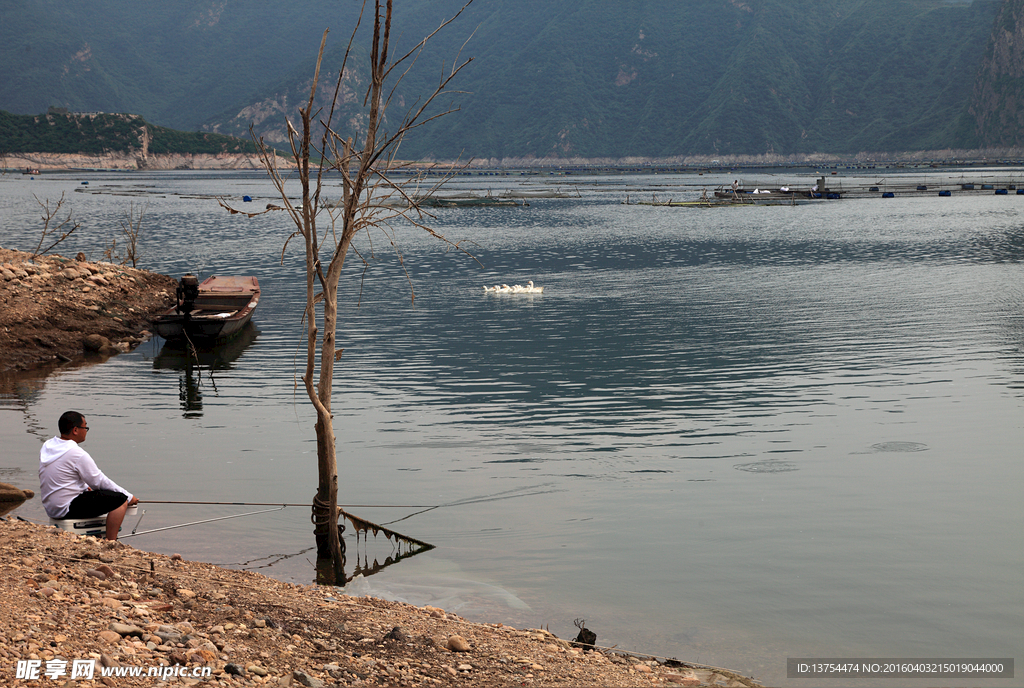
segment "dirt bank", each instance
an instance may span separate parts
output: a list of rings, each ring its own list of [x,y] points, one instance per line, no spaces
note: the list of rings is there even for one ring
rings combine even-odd
[[[250,572],[228,570],[138,550],[130,546],[75,535],[9,518],[0,521],[0,668],[1,684],[14,687],[66,685],[77,660],[91,661],[96,684],[116,687],[165,685],[152,677],[131,678],[128,671],[165,666],[170,685],[229,686],[476,686],[650,686],[665,685],[737,687],[758,685],[731,672],[603,651],[584,651],[542,630],[519,630],[499,624],[474,624],[439,609],[344,595],[332,588],[287,584]],[[19,661],[24,673],[29,661],[37,661],[38,679],[17,678]]]
[[[113,346],[89,355],[102,358],[129,350],[148,338],[150,318],[173,303],[176,282],[173,278],[110,263],[80,261],[55,255],[38,257],[33,263],[30,253],[0,248],[0,373],[77,360],[86,356],[85,338],[90,335],[105,337]]]

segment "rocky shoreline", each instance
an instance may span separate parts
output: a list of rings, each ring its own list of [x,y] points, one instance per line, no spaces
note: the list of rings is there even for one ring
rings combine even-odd
[[[138,550],[126,544],[77,535],[10,517],[0,520],[0,596],[0,674],[6,687],[76,685],[71,678],[84,679],[90,670],[94,686],[147,686],[167,684],[213,686],[481,686],[684,686],[755,687],[759,684],[729,671],[602,649],[583,648],[541,629],[520,630],[499,624],[471,623],[441,609],[346,595],[336,588],[280,582],[252,572],[231,570]]]
[[[203,154],[199,153],[179,154],[154,154],[144,155],[134,152],[114,152],[101,155],[91,155],[76,153],[9,153],[0,161],[0,165],[10,170],[55,171],[68,170],[261,170],[265,169],[256,154],[236,153]],[[295,164],[290,159],[278,158],[279,167],[291,167]]]
[[[150,337],[150,319],[173,304],[176,282],[170,277],[107,262],[93,262],[54,255],[38,256],[33,262],[31,253],[0,248],[0,352],[0,373],[73,362],[88,356],[101,360],[133,348]]]

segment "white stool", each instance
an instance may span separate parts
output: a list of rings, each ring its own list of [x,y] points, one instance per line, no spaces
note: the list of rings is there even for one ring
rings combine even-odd
[[[106,522],[107,514],[103,514],[95,517],[80,519],[56,519],[50,518],[50,524],[62,530],[80,535],[88,535],[101,537],[105,537],[106,533]],[[126,517],[137,514],[138,507],[135,505],[129,507],[126,511]]]

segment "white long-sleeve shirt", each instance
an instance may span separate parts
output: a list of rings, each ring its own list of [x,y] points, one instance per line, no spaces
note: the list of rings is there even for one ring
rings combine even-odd
[[[67,514],[71,501],[80,494],[88,489],[107,489],[127,494],[129,501],[133,495],[105,476],[88,453],[82,449],[77,442],[55,437],[45,442],[41,449],[39,473],[41,492],[41,500],[45,510],[51,518],[61,518]]]

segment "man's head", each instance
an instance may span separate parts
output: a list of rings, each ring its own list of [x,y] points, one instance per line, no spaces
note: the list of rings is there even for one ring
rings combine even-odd
[[[74,411],[67,411],[60,416],[58,423],[58,428],[61,434],[62,439],[71,439],[79,443],[83,442],[86,438],[88,430],[88,425],[85,418],[81,413]]]

